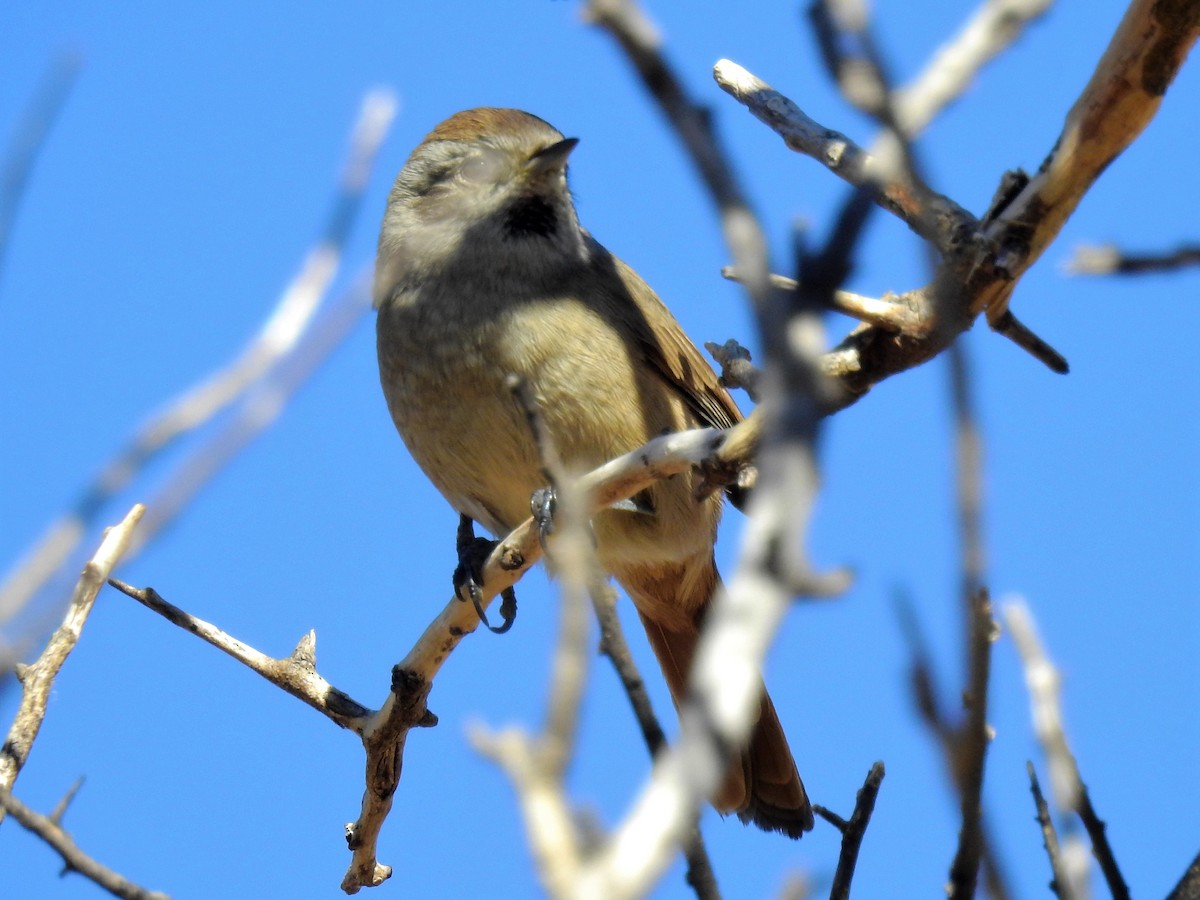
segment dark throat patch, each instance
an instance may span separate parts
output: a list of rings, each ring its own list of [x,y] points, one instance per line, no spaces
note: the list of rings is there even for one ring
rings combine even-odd
[[[542,197],[533,195],[519,198],[506,210],[504,223],[506,235],[516,238],[531,236],[550,237],[558,228],[557,214],[553,205]]]

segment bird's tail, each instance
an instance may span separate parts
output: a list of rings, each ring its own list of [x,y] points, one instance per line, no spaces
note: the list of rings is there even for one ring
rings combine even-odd
[[[733,765],[711,802],[722,813],[735,812],[743,822],[798,838],[813,827],[812,809],[772,701],[763,686],[758,715],[748,744]],[[699,560],[680,565],[677,577],[666,577],[661,566],[655,566],[652,578],[646,570],[622,572],[619,579],[634,601],[677,708],[686,694],[688,676],[699,637],[699,626],[719,579],[711,556],[698,571]]]

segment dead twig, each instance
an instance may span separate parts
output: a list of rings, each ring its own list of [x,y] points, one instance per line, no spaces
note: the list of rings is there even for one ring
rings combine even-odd
[[[1092,849],[1113,897],[1120,900],[1130,895],[1107,837],[1105,824],[1096,813],[1080,774],[1076,760],[1067,743],[1059,697],[1061,678],[1041,643],[1031,611],[1019,598],[1004,605],[1005,620],[1022,660],[1030,701],[1035,734],[1045,754],[1050,771],[1052,791],[1060,808],[1076,813],[1088,833]],[[1066,868],[1065,875],[1072,891],[1085,880],[1087,874]],[[1063,854],[1069,862],[1072,854]]]
[[[95,554],[86,564],[75,588],[62,623],[50,638],[42,653],[34,663],[17,667],[16,673],[21,685],[22,696],[13,723],[0,750],[0,788],[11,791],[19,773],[26,762],[44,719],[52,686],[65,661],[77,644],[99,591],[111,571],[122,557],[132,538],[133,533],[146,508],[139,504],[134,506],[119,524],[109,529]]]
[[[315,635],[307,635],[289,657],[275,660],[164,601],[153,589],[137,589],[116,580],[113,585],[184,629],[211,643],[342,726],[360,735],[366,754],[366,783],[359,818],[345,828],[352,859],[341,886],[348,893],[379,884],[391,876],[391,868],[378,862],[376,849],[380,831],[390,812],[399,780],[406,738],[410,729],[437,724],[426,703],[434,679],[460,641],[479,626],[479,617],[471,604],[452,598],[393,671],[392,688],[379,711],[374,711],[330,685],[315,671]],[[702,463],[724,452],[726,443],[741,434],[736,428],[725,432],[707,428],[666,435],[579,478],[575,487],[589,512],[601,509],[637,493],[659,480]],[[485,608],[504,589],[512,586],[543,555],[539,525],[532,517],[500,541],[482,568],[481,605]],[[497,738],[497,753],[508,754],[515,744],[505,734]],[[570,821],[565,806],[556,813],[556,822]],[[550,792],[536,792],[535,805],[554,796]]]
[[[89,856],[77,845],[54,818],[42,815],[24,805],[6,787],[0,787],[0,809],[11,816],[26,829],[46,842],[62,859],[65,872],[77,872],[113,895],[128,900],[169,900],[169,895],[143,888]]]
[[[843,834],[838,862],[830,892],[830,900],[849,900],[851,884],[859,853],[885,773],[884,765],[880,760],[872,766],[862,786],[857,793],[855,807],[849,820],[844,820],[821,805],[814,805],[814,812],[834,825]]]
[[[1026,766],[1036,810],[1036,817],[1042,833],[1044,845],[1052,871],[1051,891],[1062,900],[1073,900],[1075,895],[1065,874],[1057,836],[1046,801],[1037,778],[1035,767],[1031,761],[1027,761]]]
[[[1095,246],[1081,246],[1076,248],[1074,256],[1064,264],[1063,269],[1070,275],[1126,275],[1159,272],[1171,272],[1200,264],[1200,244],[1184,244],[1172,250],[1159,253],[1130,253],[1113,244]]]
[[[50,130],[63,109],[82,67],[82,56],[75,51],[59,55],[39,85],[18,125],[0,172],[0,275],[2,275],[14,224],[23,196],[37,159],[45,143]]]

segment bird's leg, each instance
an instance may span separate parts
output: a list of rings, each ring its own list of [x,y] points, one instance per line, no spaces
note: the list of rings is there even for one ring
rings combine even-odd
[[[472,518],[460,513],[460,522],[457,530],[456,543],[458,562],[453,574],[453,583],[456,596],[463,601],[469,598],[474,605],[481,622],[493,633],[502,634],[508,631],[515,620],[517,604],[514,588],[510,586],[502,590],[500,612],[503,622],[497,626],[491,625],[483,608],[481,586],[483,565],[499,542],[475,536]]]

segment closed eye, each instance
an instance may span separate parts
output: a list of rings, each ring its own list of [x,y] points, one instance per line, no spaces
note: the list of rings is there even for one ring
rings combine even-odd
[[[475,183],[499,183],[505,179],[507,164],[507,159],[504,154],[497,150],[485,147],[475,152],[462,163],[459,173],[464,180]]]

